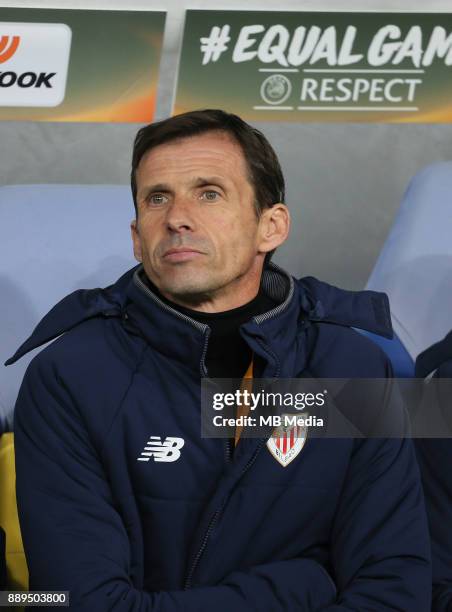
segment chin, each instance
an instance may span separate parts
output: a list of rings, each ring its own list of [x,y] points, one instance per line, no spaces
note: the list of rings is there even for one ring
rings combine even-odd
[[[178,292],[167,292],[166,294],[170,300],[193,309],[202,304],[211,300],[214,293],[200,290],[196,291],[194,290],[190,290],[182,291],[182,290]]]
[[[169,298],[175,301],[181,301],[195,305],[209,299],[218,287],[217,284],[213,285],[213,283],[199,281],[200,279],[190,281],[189,279],[185,279],[178,283],[163,283],[160,290],[168,295]]]

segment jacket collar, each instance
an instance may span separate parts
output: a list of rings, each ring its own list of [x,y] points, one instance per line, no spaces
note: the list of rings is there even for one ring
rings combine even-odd
[[[241,333],[255,355],[259,355],[266,364],[261,377],[292,377],[296,375],[295,366],[302,367],[308,356],[306,342],[301,342],[301,335],[311,323],[321,322],[364,329],[388,337],[393,337],[387,295],[369,291],[356,292],[343,290],[310,277],[297,281],[286,272],[271,262],[263,271],[262,288],[278,305],[271,310],[255,317],[241,326]],[[128,287],[129,304],[127,310],[129,318],[150,345],[187,365],[194,367],[202,376],[206,374],[204,362],[208,346],[210,328],[165,303],[156,296],[145,282],[144,271],[142,267],[135,270],[132,283]]]
[[[206,375],[205,360],[210,332],[209,326],[186,315],[159,299],[145,283],[144,271],[141,266],[135,272],[127,291],[129,302],[127,306],[127,313],[129,321],[151,346],[190,366],[194,366],[202,376]],[[251,345],[250,338],[257,337],[267,341],[265,334],[261,333],[265,323],[289,311],[294,295],[294,279],[276,266],[272,265],[264,270],[262,281],[263,290],[280,304],[266,313],[257,316],[248,323],[242,326],[242,334]],[[260,348],[252,345],[253,351],[262,352]],[[264,351],[261,356],[267,359],[268,355]]]
[[[278,306],[266,313],[259,315],[241,327],[241,333],[254,351],[272,365],[279,376],[290,376],[294,374],[290,365],[299,344],[299,328],[314,322],[324,322],[341,325],[358,327],[388,337],[392,337],[388,300],[386,295],[370,291],[356,292],[345,291],[309,277],[298,281],[271,262],[263,271],[262,285],[265,291],[279,302]],[[40,322],[31,335],[4,365],[12,364],[29,351],[56,338],[86,320],[96,317],[118,317],[136,327],[149,343],[186,362],[202,364],[206,353],[209,330],[208,326],[196,321],[165,304],[152,292],[142,280],[143,266],[137,266],[127,272],[114,284],[104,289],[80,290],[73,292],[58,303]],[[278,364],[286,363],[288,367],[278,371]]]

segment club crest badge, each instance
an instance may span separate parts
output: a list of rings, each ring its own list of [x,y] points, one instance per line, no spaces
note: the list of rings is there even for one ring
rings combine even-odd
[[[290,464],[298,455],[304,446],[307,438],[307,427],[304,425],[294,424],[286,425],[282,424],[276,428],[267,442],[267,448],[276,460],[284,467]],[[284,424],[286,417],[292,417],[293,415],[282,414],[282,421]]]

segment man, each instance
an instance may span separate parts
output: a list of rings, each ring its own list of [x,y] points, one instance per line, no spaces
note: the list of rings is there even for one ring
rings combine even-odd
[[[134,252],[141,265],[104,290],[78,291],[64,299],[43,320],[10,363],[35,346],[61,335],[30,364],[17,401],[15,420],[18,505],[32,589],[69,589],[72,609],[82,611],[168,611],[385,610],[428,611],[431,577],[427,529],[419,477],[410,441],[377,439],[308,439],[296,457],[285,468],[266,447],[265,440],[242,437],[237,441],[201,438],[200,385],[201,377],[243,377],[247,371],[255,377],[386,377],[391,371],[382,352],[350,327],[362,327],[378,333],[391,334],[386,297],[371,292],[353,293],[339,290],[311,278],[299,282],[269,262],[272,252],[287,238],[290,216],[284,203],[284,181],[276,155],[263,135],[237,117],[218,110],[191,112],[142,128],[135,139],[131,180],[137,215],[131,226]]]

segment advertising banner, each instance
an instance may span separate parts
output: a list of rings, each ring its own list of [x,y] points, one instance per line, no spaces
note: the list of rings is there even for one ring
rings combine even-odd
[[[158,73],[165,20],[165,12],[34,9],[2,8],[0,12],[0,120],[14,120],[96,122],[151,122],[154,114]]]
[[[195,108],[218,107],[234,112],[249,120],[266,121],[323,122],[452,122],[452,13],[311,12],[217,11],[192,10],[187,12],[174,108],[174,114]]]

